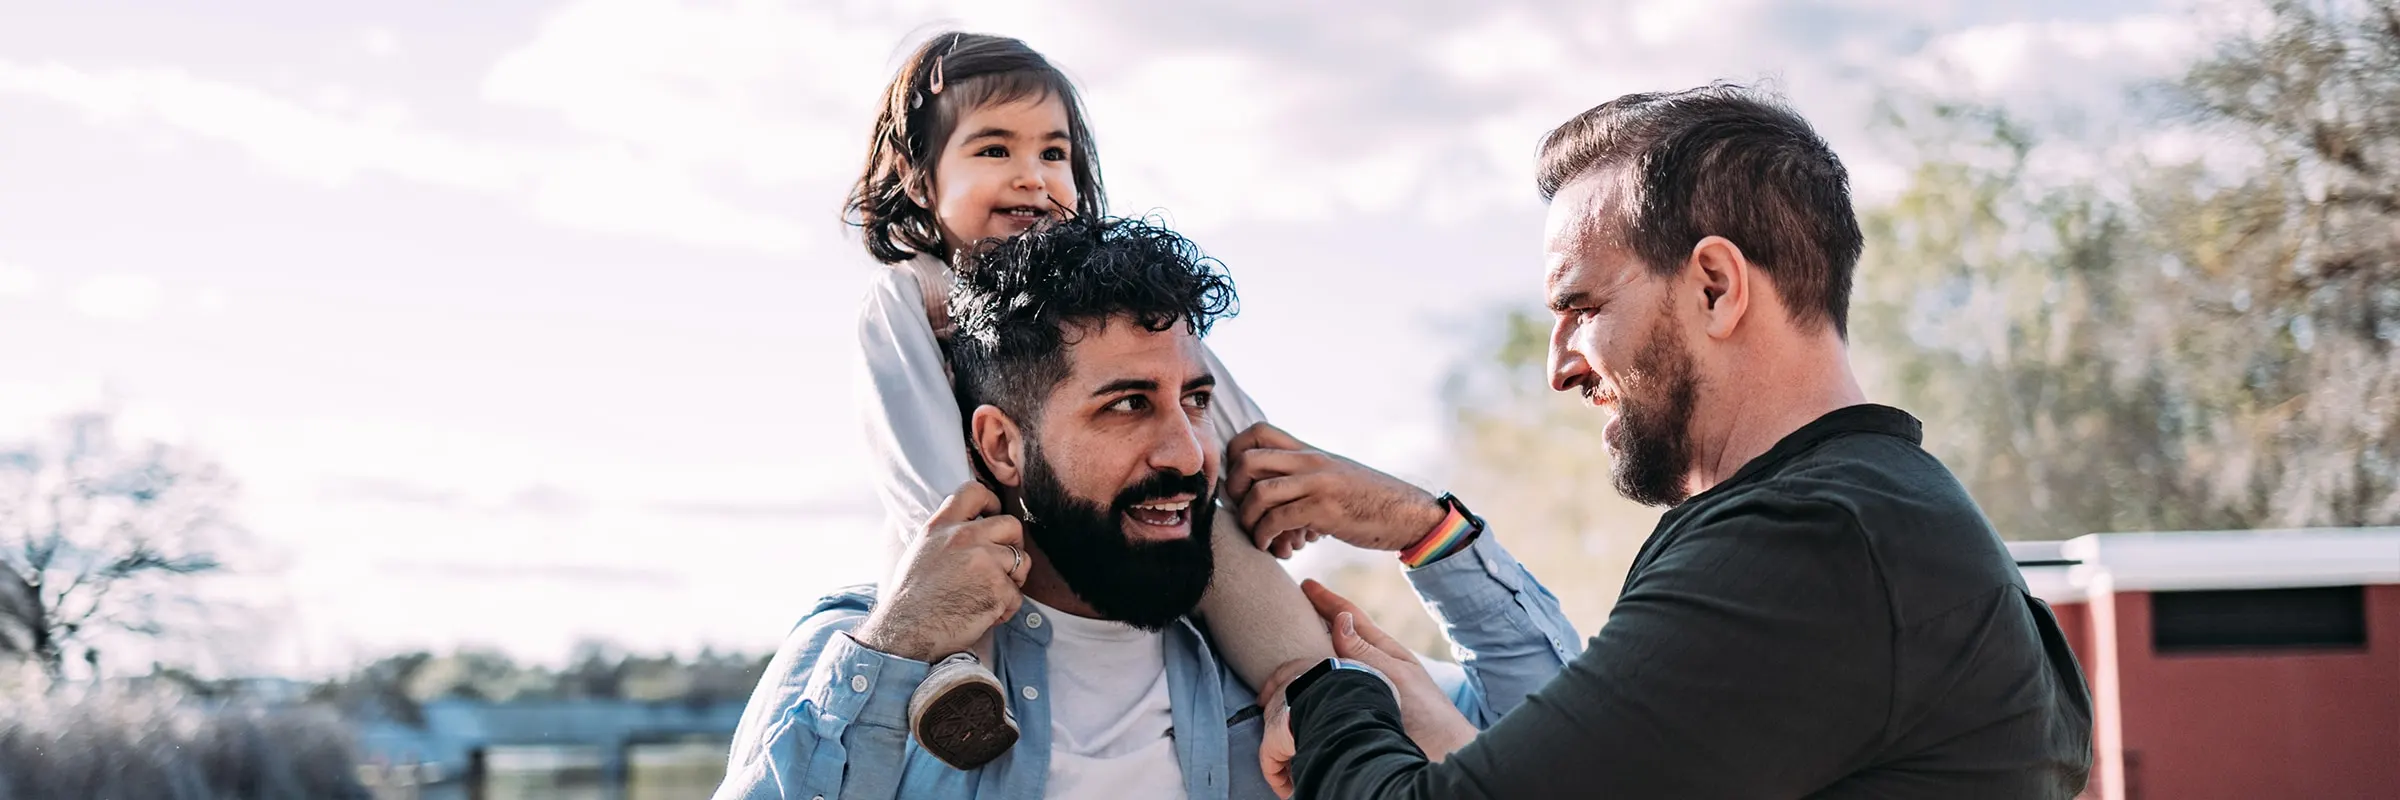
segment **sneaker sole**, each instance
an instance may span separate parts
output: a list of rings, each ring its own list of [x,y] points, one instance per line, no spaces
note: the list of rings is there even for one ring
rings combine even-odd
[[[1000,688],[993,682],[969,679],[941,689],[912,720],[919,746],[959,770],[972,770],[987,764],[1013,747],[1020,735],[1018,727],[1007,709]]]

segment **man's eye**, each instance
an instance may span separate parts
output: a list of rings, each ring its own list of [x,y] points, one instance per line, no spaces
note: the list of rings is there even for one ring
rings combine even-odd
[[[1113,402],[1107,406],[1107,410],[1123,412],[1137,412],[1148,408],[1147,399],[1139,395],[1133,395],[1125,397]]]
[[[1188,406],[1198,410],[1207,410],[1213,403],[1213,394],[1202,392],[1187,396],[1185,401]]]

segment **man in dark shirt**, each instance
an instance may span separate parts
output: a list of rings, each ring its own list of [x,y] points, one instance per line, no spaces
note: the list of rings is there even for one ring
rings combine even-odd
[[[1339,660],[1290,664],[1262,694],[1273,728],[1262,758],[1270,776],[1312,798],[1916,798],[2069,798],[2084,788],[2090,764],[2091,710],[2083,679],[2046,604],[2030,595],[1994,530],[1952,474],[1922,448],[1919,422],[1899,410],[1866,403],[1846,357],[1847,296],[1862,243],[1840,162],[1801,117],[1737,87],[1715,86],[1680,93],[1629,95],[1589,111],[1549,134],[1542,147],[1540,189],[1551,205],[1547,235],[1552,384],[1616,413],[1604,434],[1619,492],[1670,508],[1638,556],[1610,618],[1578,659],[1489,730],[1480,732],[1442,704],[1423,668],[1340,597],[1313,585],[1308,590],[1334,629]],[[1456,499],[1426,493],[1265,428],[1236,439],[1228,487],[1255,536],[1302,530],[1372,547],[1456,551],[1441,539],[1488,535]]]

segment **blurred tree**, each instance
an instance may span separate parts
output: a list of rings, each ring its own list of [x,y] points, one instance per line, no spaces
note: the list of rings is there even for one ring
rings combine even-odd
[[[417,651],[383,657],[360,667],[347,676],[317,684],[308,692],[310,702],[330,705],[351,716],[387,718],[411,725],[423,725],[422,709],[403,690],[416,671],[433,658],[429,652]]]
[[[499,651],[468,647],[444,655],[416,652],[386,656],[312,688],[308,700],[331,705],[352,716],[378,716],[417,726],[423,722],[422,704],[438,700],[467,700],[489,702],[574,700],[676,702],[698,705],[745,701],[763,675],[770,656],[705,651],[688,661],[675,654],[632,654],[611,643],[589,639],[576,645],[565,667],[557,669],[520,664]]]
[[[449,698],[500,702],[516,699],[555,696],[557,683],[553,675],[520,666],[506,653],[490,648],[466,647],[451,653],[430,658],[410,674],[402,688],[407,697],[417,704]]]
[[[2400,16],[2391,0],[2343,4],[2269,3],[2264,23],[2230,39],[2164,92],[2172,110],[2212,147],[2206,158],[2171,163],[2132,159],[2100,179],[2051,186],[2028,173],[2043,148],[2003,110],[1929,102],[1897,103],[1886,121],[1916,150],[1918,166],[1897,201],[1862,215],[1870,243],[1861,268],[1854,334],[1877,395],[1890,397],[1928,420],[1928,447],[1959,472],[2006,536],[2051,539],[2098,531],[2400,523],[2400,220]]]
[[[2235,168],[2188,165],[2164,172],[2139,200],[2157,247],[2169,256],[2165,305],[2184,310],[2185,330],[2168,344],[2181,376],[2176,389],[2198,401],[2185,409],[2201,439],[2190,463],[2222,514],[2252,526],[2352,526],[2400,523],[2400,217],[2400,1],[2267,2],[2267,21],[2236,34],[2167,91],[2168,102],[2202,131],[2231,140]]]
[[[1868,245],[1859,269],[1851,330],[1869,395],[1898,405],[1926,420],[1927,446],[1960,476],[2005,537],[2029,539],[2063,538],[2094,531],[2203,523],[2195,493],[2182,471],[2180,419],[2159,413],[2170,405],[2168,366],[2152,357],[2161,337],[2179,322],[2156,302],[2155,265],[2123,210],[2090,186],[2045,187],[2026,174],[2036,146],[2032,134],[1998,110],[1934,103],[1891,113],[1890,124],[1916,147],[1918,163],[1905,190],[1889,205],[1861,214]]]
[[[241,537],[226,517],[233,486],[216,463],[164,443],[119,441],[109,412],[85,412],[68,416],[45,438],[0,445],[0,657],[26,658],[39,665],[53,687],[63,678],[70,657],[98,666],[97,643],[111,630],[156,637],[200,618],[193,578],[221,570],[220,554]]]

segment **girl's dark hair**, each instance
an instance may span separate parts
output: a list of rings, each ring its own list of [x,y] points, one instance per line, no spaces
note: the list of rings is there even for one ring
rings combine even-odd
[[[1034,50],[1015,38],[955,32],[935,35],[914,50],[887,88],[876,120],[864,169],[845,201],[843,221],[863,229],[866,250],[881,263],[899,263],[924,253],[948,260],[951,254],[932,210],[910,198],[911,192],[930,196],[935,163],[961,117],[971,109],[1030,98],[1058,97],[1067,112],[1071,172],[1077,189],[1076,216],[1096,217],[1106,205],[1092,135],[1076,90],[1068,78]]]

